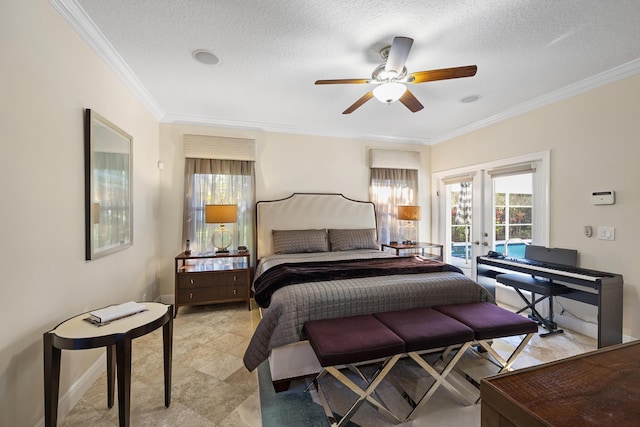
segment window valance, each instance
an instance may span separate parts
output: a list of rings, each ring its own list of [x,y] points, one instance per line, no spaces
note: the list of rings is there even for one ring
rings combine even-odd
[[[189,158],[235,160],[256,161],[256,155],[255,140],[239,138],[214,136],[185,134],[183,137],[184,147],[184,157]]]
[[[374,149],[370,149],[370,168],[409,169],[417,170],[421,169],[420,152],[414,151],[388,150]]]
[[[501,176],[506,176],[522,174],[527,173],[532,173],[536,171],[537,166],[535,162],[529,162],[525,163],[508,166],[492,169],[487,171],[488,175],[489,175],[493,178]]]

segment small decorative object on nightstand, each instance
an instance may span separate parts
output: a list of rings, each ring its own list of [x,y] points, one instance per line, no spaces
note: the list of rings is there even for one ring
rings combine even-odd
[[[189,255],[183,252],[175,257],[175,293],[174,316],[177,315],[179,306],[190,305],[198,305],[245,301],[249,310],[251,309],[250,302],[250,255],[249,251],[239,252],[193,254]]]

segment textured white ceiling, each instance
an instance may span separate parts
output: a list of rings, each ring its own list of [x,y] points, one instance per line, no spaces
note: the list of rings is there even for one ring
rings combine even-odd
[[[242,127],[275,131],[433,143],[569,95],[640,72],[640,0],[405,0],[398,2],[375,0],[136,0],[51,0],[97,49],[154,110],[160,121]],[[372,88],[367,85],[313,85],[316,79],[367,78],[381,61],[379,49],[390,44],[394,36],[408,36],[415,40],[406,65],[409,72],[477,64],[478,71],[475,77],[410,85],[410,89],[426,108],[413,114],[399,102],[387,105],[373,99],[348,116],[340,113]],[[191,56],[195,49],[209,49],[220,58],[220,63],[211,67],[197,62]],[[460,103],[462,97],[480,95],[476,103]]]

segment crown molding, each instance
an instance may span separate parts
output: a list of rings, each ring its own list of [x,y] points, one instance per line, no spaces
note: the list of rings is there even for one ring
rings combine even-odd
[[[468,125],[431,139],[431,146],[497,123],[522,114],[589,91],[640,73],[640,58],[638,58],[606,71],[567,86],[563,88],[538,97],[518,105],[488,118]]]
[[[137,97],[155,117],[159,121],[163,118],[164,112],[159,105],[132,71],[99,29],[78,3],[74,0],[49,0],[52,5],[63,17],[67,22]]]

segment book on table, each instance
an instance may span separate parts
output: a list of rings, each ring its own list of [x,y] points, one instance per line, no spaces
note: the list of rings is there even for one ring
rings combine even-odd
[[[89,312],[89,319],[94,322],[101,323],[105,323],[132,315],[146,310],[146,307],[142,304],[132,301],[116,305],[112,305],[107,307]]]

